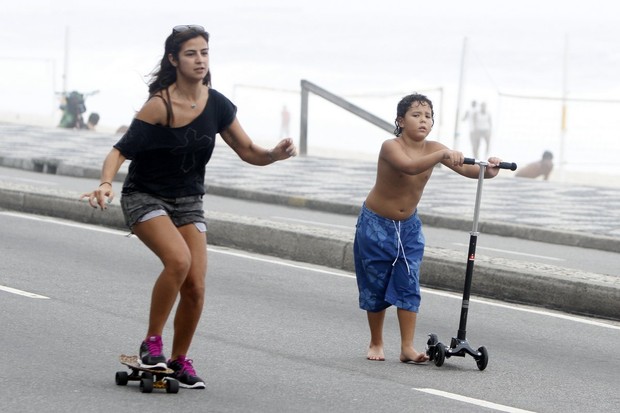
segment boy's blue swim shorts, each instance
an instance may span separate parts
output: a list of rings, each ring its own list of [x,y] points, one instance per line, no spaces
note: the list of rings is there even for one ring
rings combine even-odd
[[[373,312],[379,312],[392,305],[408,311],[418,312],[420,302],[419,271],[423,256],[425,241],[417,211],[410,217],[404,220],[396,221],[380,216],[363,205],[357,221],[354,245],[354,258],[356,275],[359,292],[359,304],[361,309]]]

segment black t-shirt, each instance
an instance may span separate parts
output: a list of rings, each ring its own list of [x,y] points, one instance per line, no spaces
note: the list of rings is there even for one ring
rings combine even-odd
[[[127,132],[114,146],[125,157],[131,161],[121,193],[144,192],[167,198],[172,198],[204,194],[205,167],[213,152],[216,134],[229,127],[235,118],[237,108],[230,100],[214,89],[210,89],[206,107],[200,115],[186,126],[174,128],[151,124],[137,119],[133,120]]]

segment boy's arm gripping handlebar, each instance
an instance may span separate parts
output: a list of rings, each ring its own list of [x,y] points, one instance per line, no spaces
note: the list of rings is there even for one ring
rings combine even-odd
[[[513,162],[499,162],[501,163],[497,166],[501,169],[509,169],[513,171],[517,170],[517,164]],[[472,158],[465,158],[464,160],[464,164],[468,164],[472,165],[481,163],[483,161],[477,161],[476,159]]]

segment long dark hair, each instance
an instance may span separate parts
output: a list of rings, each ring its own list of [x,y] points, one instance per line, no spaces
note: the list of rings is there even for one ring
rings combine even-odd
[[[175,28],[171,34],[165,39],[165,49],[159,67],[156,67],[150,75],[149,88],[149,99],[159,92],[165,91],[166,97],[164,100],[167,108],[167,124],[170,125],[173,120],[172,106],[168,88],[171,85],[177,80],[177,73],[176,68],[169,60],[168,56],[172,55],[174,59],[178,61],[179,57],[179,53],[183,44],[187,41],[200,36],[209,42],[209,33],[199,26],[178,26],[184,29],[179,31]],[[211,74],[209,69],[202,82],[205,86],[210,86],[211,82]]]
[[[395,121],[395,126],[394,135],[399,136],[402,132],[402,128],[400,127],[398,122],[399,118],[403,118],[408,110],[415,101],[422,105],[427,105],[430,107],[433,124],[434,124],[434,111],[432,102],[429,98],[424,95],[415,93],[403,97],[397,106],[397,115]]]

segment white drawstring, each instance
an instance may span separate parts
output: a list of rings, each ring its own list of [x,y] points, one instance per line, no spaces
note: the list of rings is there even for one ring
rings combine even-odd
[[[410,275],[410,267],[409,267],[405,252],[404,247],[402,243],[400,235],[401,225],[400,221],[398,222],[398,226],[396,226],[396,223],[393,219],[393,222],[397,235],[398,244],[397,255],[392,265],[393,266],[395,265],[400,255],[400,251],[402,251],[406,266],[408,271],[408,275]]]

